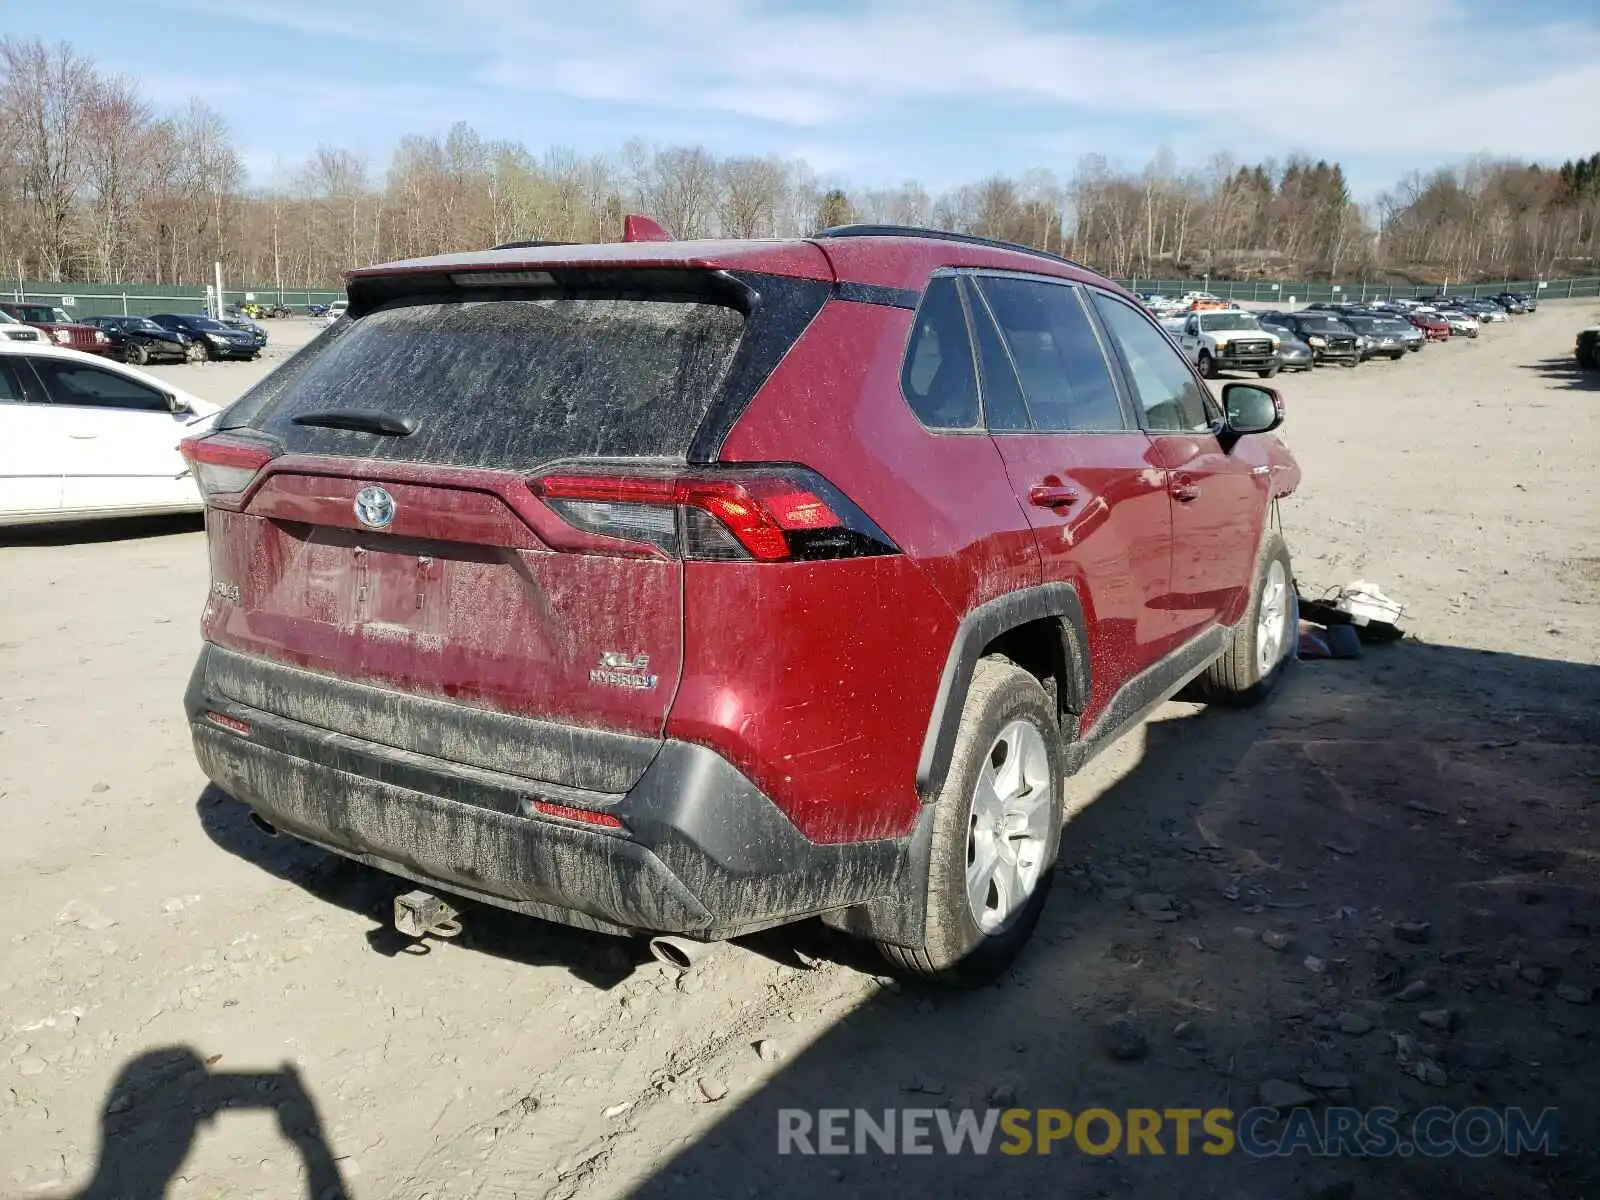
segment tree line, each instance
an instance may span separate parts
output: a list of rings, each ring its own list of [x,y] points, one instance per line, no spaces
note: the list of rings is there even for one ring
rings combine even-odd
[[[1038,168],[1016,177],[1000,176],[935,194],[912,180],[894,188],[860,188],[820,176],[801,160],[754,156],[717,157],[700,146],[655,147],[633,140],[606,156],[555,148],[536,154],[517,141],[484,139],[464,123],[440,137],[406,136],[383,165],[343,148],[320,146],[302,162],[278,164],[267,181],[248,179],[223,117],[200,101],[159,112],[130,80],[106,74],[69,45],[0,38],[0,274],[64,281],[173,284],[205,283],[220,260],[229,279],[263,288],[337,287],[344,270],[361,264],[524,240],[583,242],[617,238],[626,212],[647,212],[680,238],[796,236],[851,222],[923,225],[1033,245],[1124,278],[1401,278],[1426,283],[1600,273],[1600,154],[1554,167],[1487,159],[1407,177],[1365,209],[1353,199],[1340,163],[1298,157],[1249,165],[1221,153],[1199,168],[1184,168],[1166,151],[1136,172],[1091,154],[1061,173]]]

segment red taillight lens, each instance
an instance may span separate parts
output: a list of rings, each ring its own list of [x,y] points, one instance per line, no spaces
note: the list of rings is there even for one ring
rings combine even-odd
[[[897,553],[895,545],[870,518],[816,473],[803,468],[761,467],[677,475],[632,476],[591,473],[549,475],[529,485],[555,512],[580,531],[615,539],[642,551],[706,560],[800,561]]]
[[[274,451],[260,444],[218,434],[211,434],[183,439],[178,447],[193,471],[198,485],[207,503],[221,508],[230,508],[236,505],[262,467],[274,457]]]

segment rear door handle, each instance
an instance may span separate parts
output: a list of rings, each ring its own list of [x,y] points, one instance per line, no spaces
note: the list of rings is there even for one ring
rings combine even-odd
[[[95,439],[99,436],[98,433],[86,431],[73,431],[69,433],[69,437],[76,440],[90,440]]]
[[[1041,483],[1032,486],[1029,493],[1030,502],[1035,506],[1051,508],[1070,506],[1078,501],[1079,497],[1076,491],[1068,487]]]

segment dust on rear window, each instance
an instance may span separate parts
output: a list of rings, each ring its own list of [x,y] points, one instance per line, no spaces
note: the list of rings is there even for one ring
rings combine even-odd
[[[276,436],[288,452],[321,453],[488,468],[521,469],[572,456],[682,456],[719,392],[740,340],[745,318],[733,309],[706,303],[614,298],[520,299],[407,304],[389,307],[333,328],[239,402],[222,423],[230,427],[248,425]],[[372,410],[417,421],[416,433],[403,437],[295,425],[296,415],[350,409]]]

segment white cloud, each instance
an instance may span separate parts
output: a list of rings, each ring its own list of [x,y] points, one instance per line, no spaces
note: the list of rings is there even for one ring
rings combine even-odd
[[[869,0],[849,16],[777,8],[761,0],[609,0],[531,7],[519,0],[459,0],[442,7],[429,0],[353,0],[330,9],[320,0],[287,0],[245,8],[224,0],[167,0],[309,34],[430,50],[476,65],[477,84],[671,111],[718,113],[802,131],[862,133],[886,113],[903,117],[936,104],[942,120],[954,104],[1008,106],[1008,131],[1092,136],[1105,122],[1132,121],[1179,146],[1200,142],[1253,158],[1305,147],[1329,156],[1394,153],[1562,158],[1600,143],[1600,25],[1578,21],[1541,26],[1519,5],[1480,6],[1465,0],[1341,0],[1334,21],[1325,5],[1283,6],[1241,0],[1215,11],[1186,5],[1059,3],[1029,7],[1021,0]]]

